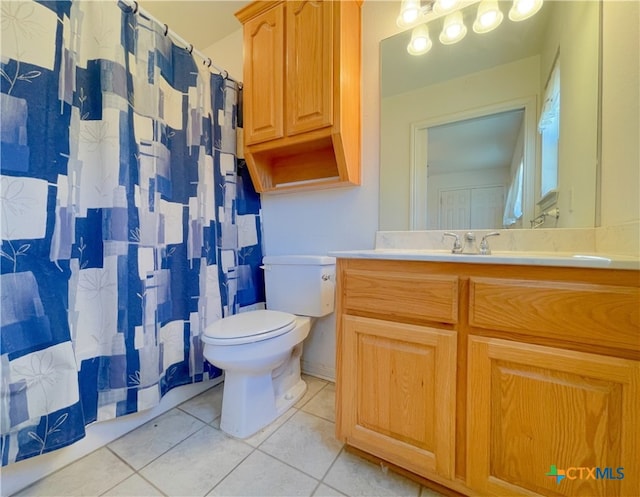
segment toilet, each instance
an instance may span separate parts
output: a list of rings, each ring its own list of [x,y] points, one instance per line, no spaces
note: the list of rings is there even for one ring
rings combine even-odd
[[[326,256],[269,256],[263,258],[263,268],[265,272],[266,310],[254,310],[223,318],[208,326],[201,337],[204,347],[203,355],[211,364],[225,371],[221,420],[220,429],[226,433],[238,438],[247,438],[272,422],[298,401],[305,393],[307,386],[301,377],[300,362],[302,351],[302,343],[311,330],[312,318],[324,316],[333,312],[335,288],[335,258]]]

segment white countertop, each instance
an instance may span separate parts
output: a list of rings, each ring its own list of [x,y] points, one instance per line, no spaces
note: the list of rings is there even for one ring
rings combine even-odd
[[[464,254],[453,254],[448,250],[437,250],[403,249],[394,248],[392,249],[373,249],[329,252],[329,255],[340,258],[403,260],[441,262],[451,262],[481,264],[505,264],[516,265],[549,266],[640,270],[640,258],[629,256],[602,254],[579,254],[560,252],[519,252],[495,251],[490,255]]]

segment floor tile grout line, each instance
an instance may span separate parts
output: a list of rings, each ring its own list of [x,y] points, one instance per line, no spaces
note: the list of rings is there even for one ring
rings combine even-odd
[[[125,481],[129,478],[134,474],[138,474],[138,472],[133,466],[114,451],[107,445],[103,447],[108,451],[127,466],[133,471],[133,473],[129,475],[114,485],[112,487],[101,494],[99,495],[105,495],[103,494],[111,490]]]
[[[22,493],[33,487],[46,479],[50,478],[59,473],[79,462],[84,460],[90,456],[93,455],[102,449],[109,448],[105,445],[95,449],[78,459],[71,461],[67,464],[46,475],[31,483],[25,487],[15,492],[8,497],[13,497],[18,494]],[[135,469],[131,468],[134,472],[135,472]],[[132,475],[128,475],[127,478],[131,476]],[[127,466],[131,467],[128,463]]]
[[[208,424],[210,427],[219,431],[230,438],[238,441],[246,445],[252,450],[234,466],[212,487],[203,496],[209,495],[212,492],[221,484],[245,461],[254,453],[258,451],[258,447],[266,441],[291,419],[296,414],[294,413],[263,440],[256,446],[254,446],[242,439],[238,439],[227,434],[219,427],[213,426],[216,421],[221,418],[221,414]],[[294,409],[297,413],[298,409],[292,407],[289,409]],[[276,423],[278,418],[272,422]],[[259,451],[263,453],[265,452]]]
[[[141,478],[149,484],[163,496],[166,497],[170,497],[152,482],[146,478],[142,474],[116,453],[111,449],[107,446],[105,448],[110,451],[113,455],[119,459],[133,470],[133,473],[129,475],[119,482],[114,485],[110,488],[98,495],[103,496],[108,492],[120,485],[133,476],[136,475]]]
[[[157,460],[165,455],[170,451],[206,427],[206,422],[196,430],[185,437],[175,443],[139,468],[138,470],[129,463],[128,464],[135,470],[133,471],[139,472],[146,468]],[[202,421],[188,413],[184,413],[192,417],[202,423]],[[115,451],[109,445],[105,446],[115,453]],[[143,425],[128,433],[132,433],[143,426]],[[156,417],[149,421],[150,422],[158,418]],[[119,438],[122,438],[128,434],[126,434]],[[173,409],[177,409],[177,407],[174,407]]]
[[[260,448],[256,448],[256,451],[258,451],[262,454],[276,460],[276,461],[281,463],[298,472],[310,478],[319,483],[321,483],[321,480],[320,480],[316,477],[300,469],[293,466],[289,463],[285,461],[283,461],[277,457],[264,451],[259,449]]]
[[[315,496],[314,495],[317,491],[320,486],[321,484],[322,486],[322,481],[318,481],[316,485],[312,491],[309,495],[309,497]]]
[[[324,484],[335,490],[339,491],[339,492],[344,494],[347,495],[346,493],[341,490],[337,489],[331,485],[328,484],[325,480],[337,461],[340,457],[345,451],[346,444],[343,444],[340,450],[325,473],[321,479],[320,481]]]
[[[301,409],[314,399],[324,388],[326,388],[329,383],[325,380],[322,380],[325,384],[299,407],[297,409]],[[295,404],[297,405],[300,401],[299,401]],[[303,398],[299,399],[302,400],[302,399]],[[308,390],[308,385],[307,388]]]
[[[283,428],[286,424],[290,422],[293,417],[297,415],[300,411],[301,410],[294,407],[291,407],[286,411],[281,416],[285,414],[289,411],[289,409],[293,409],[295,412],[290,416],[282,423],[274,429],[272,433],[271,433],[254,448],[258,449],[260,447],[274,435]],[[274,424],[276,422],[277,418],[274,420]]]
[[[332,423],[335,428],[335,423],[319,416],[299,409],[296,414],[291,416],[279,427],[262,442],[255,448],[263,454],[267,455],[288,466],[322,483],[323,478],[326,476],[335,463],[335,462],[344,449],[344,443],[341,447],[322,477],[320,478],[292,465],[286,461],[282,460],[277,456],[266,451],[261,448],[262,445],[278,431],[291,421],[294,416],[302,411],[305,414],[313,416],[324,421]]]
[[[207,496],[216,488],[226,480],[229,476],[232,473],[245,461],[258,449],[247,444],[245,445],[249,446],[252,450],[231,469],[212,487],[205,493],[203,497]]]
[[[322,416],[316,413],[309,411],[307,411],[303,409],[299,409],[299,411],[301,411],[305,413],[313,416],[319,419],[335,424],[335,419],[330,419]]]

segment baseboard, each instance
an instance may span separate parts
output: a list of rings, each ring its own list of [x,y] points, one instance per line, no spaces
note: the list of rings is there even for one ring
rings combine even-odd
[[[303,373],[323,379],[331,382],[335,382],[335,369],[326,367],[324,364],[301,360],[301,369]]]

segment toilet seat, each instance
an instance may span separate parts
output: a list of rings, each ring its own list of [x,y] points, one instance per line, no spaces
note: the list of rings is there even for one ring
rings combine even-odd
[[[293,329],[296,324],[296,316],[285,312],[270,310],[257,310],[238,314],[221,319],[207,327],[202,337],[202,342],[220,345],[234,345],[261,341],[279,336]]]

